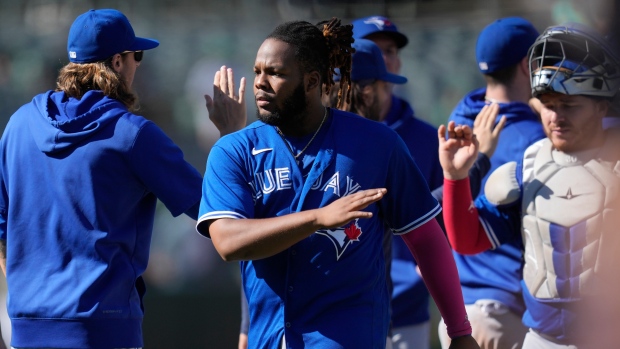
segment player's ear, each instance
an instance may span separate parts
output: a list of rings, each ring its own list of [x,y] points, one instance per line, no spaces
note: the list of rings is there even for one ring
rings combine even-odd
[[[114,70],[118,73],[120,73],[123,64],[122,55],[120,54],[116,54],[112,57],[111,61],[111,65]]]
[[[317,88],[322,90],[322,86],[319,72],[317,71],[312,71],[310,72],[305,74],[304,78],[305,88],[306,92],[309,92]]]
[[[610,101],[602,99],[598,99],[594,101],[597,116],[603,117],[607,116],[610,106]]]

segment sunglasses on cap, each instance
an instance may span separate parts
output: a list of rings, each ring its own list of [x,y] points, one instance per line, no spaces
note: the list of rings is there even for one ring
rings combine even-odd
[[[143,51],[127,51],[120,53],[123,55],[131,53],[135,54],[134,55],[134,59],[136,62],[140,62],[143,58]]]

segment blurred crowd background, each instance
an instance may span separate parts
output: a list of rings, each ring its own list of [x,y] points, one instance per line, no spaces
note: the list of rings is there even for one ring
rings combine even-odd
[[[303,19],[314,23],[335,16],[347,23],[356,18],[375,14],[388,16],[409,39],[409,43],[401,52],[402,72],[410,81],[395,92],[411,101],[418,117],[437,125],[444,122],[459,99],[468,91],[485,84],[475,62],[474,48],[478,32],[491,21],[504,16],[521,16],[529,20],[541,31],[549,25],[569,21],[586,23],[603,30],[608,23],[610,0],[263,0],[133,0],[129,1],[85,0],[0,0],[0,125],[3,129],[11,114],[38,93],[54,88],[57,71],[68,62],[66,43],[69,26],[77,16],[91,8],[115,8],[127,14],[138,36],[156,38],[161,44],[156,50],[148,51],[136,75],[134,86],[141,100],[140,114],[161,126],[184,151],[188,160],[203,173],[209,150],[219,135],[208,119],[203,96],[212,93],[213,74],[223,65],[234,68],[236,82],[243,76],[248,78],[246,93],[249,122],[256,120],[252,86],[254,56],[265,36],[278,24],[288,20]],[[146,309],[144,332],[146,348],[236,348],[240,318],[239,273],[238,264],[222,262],[209,240],[196,234],[193,221],[185,216],[175,218],[162,206],[156,219],[149,267],[145,276],[147,282]],[[10,340],[10,330],[4,309],[1,323],[4,340]],[[434,326],[433,341],[438,346]]]

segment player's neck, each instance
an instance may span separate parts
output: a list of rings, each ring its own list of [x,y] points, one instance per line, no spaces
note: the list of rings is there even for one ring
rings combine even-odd
[[[379,115],[379,119],[376,121],[383,122],[384,122],[387,116],[391,109],[392,105],[392,102],[391,93],[389,98],[386,103],[382,103],[380,107]]]
[[[322,106],[323,105],[318,105],[318,107],[308,108],[304,114],[307,114],[299,118],[302,120],[297,124],[279,127],[280,131],[286,136],[298,137],[302,137],[310,134],[314,134],[323,123],[327,116],[328,109]]]
[[[493,102],[502,103],[508,103],[515,102],[528,103],[531,97],[531,90],[530,86],[529,75],[522,73],[520,69],[513,77],[509,83],[495,83],[488,80],[486,91],[486,99]]]
[[[499,84],[488,84],[486,90],[485,99],[488,101],[498,103],[505,103],[518,102],[527,103],[530,97],[530,91],[525,89],[521,89]]]

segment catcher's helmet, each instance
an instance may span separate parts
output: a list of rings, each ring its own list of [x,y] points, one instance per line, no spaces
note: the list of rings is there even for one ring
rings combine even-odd
[[[547,28],[529,49],[530,77],[532,95],[536,97],[543,93],[554,92],[570,95],[580,95],[613,99],[620,88],[620,61],[607,40],[591,29],[578,23],[569,23]]]

